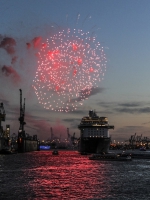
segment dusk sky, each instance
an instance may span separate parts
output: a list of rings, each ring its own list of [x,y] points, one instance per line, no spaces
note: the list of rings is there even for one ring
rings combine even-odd
[[[113,140],[120,141],[128,140],[130,136],[135,133],[144,137],[150,137],[150,95],[149,90],[150,80],[149,76],[150,72],[150,28],[149,24],[150,18],[150,0],[20,0],[0,0],[0,83],[1,87],[0,92],[0,102],[3,102],[6,113],[6,121],[2,123],[4,129],[9,123],[11,133],[18,133],[19,128],[20,96],[19,89],[22,88],[23,97],[26,101],[25,123],[26,121],[25,131],[31,135],[37,134],[40,140],[50,138],[50,128],[52,127],[55,135],[63,138],[67,138],[67,129],[68,127],[71,135],[75,132],[77,137],[79,137],[78,125],[82,117],[88,115],[89,110],[95,110],[99,116],[108,116],[109,124],[115,126],[115,130],[109,130]],[[62,30],[82,30],[83,34],[88,32],[90,38],[95,38],[96,43],[99,43],[106,56],[106,71],[104,71],[104,76],[100,74],[101,81],[96,81],[97,88],[92,88],[90,94],[87,94],[88,99],[83,100],[83,105],[80,105],[80,97],[76,98],[78,104],[76,110],[68,112],[61,112],[45,109],[43,104],[39,102],[33,87],[38,67],[44,60],[39,62],[39,54],[43,45],[47,43],[47,38],[51,44],[51,39],[55,34],[56,38]],[[52,88],[48,91],[37,88],[36,90],[44,92],[48,95],[52,95]],[[51,102],[53,108],[57,106],[51,96],[45,103]],[[70,102],[76,100],[73,96]],[[84,44],[85,52],[87,52],[86,46]],[[66,48],[66,53],[71,53]],[[59,93],[61,98],[64,93]],[[68,70],[70,65],[66,64]],[[56,76],[53,70],[52,75]],[[67,104],[65,99],[63,104]],[[74,87],[74,82],[71,87]],[[63,85],[65,83],[59,82]],[[84,64],[84,58],[82,65]]]

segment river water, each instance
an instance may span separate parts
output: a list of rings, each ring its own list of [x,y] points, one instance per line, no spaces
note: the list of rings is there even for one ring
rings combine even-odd
[[[36,151],[38,152],[33,152],[21,154],[5,155],[0,155],[0,200],[4,200],[8,199],[15,200],[87,200],[100,200],[98,199],[107,200],[146,200],[150,199],[150,190],[149,186],[150,182],[150,160],[134,160],[126,162],[127,161],[103,161],[89,160],[87,155],[81,155],[76,151],[59,151],[59,155],[57,156],[52,155],[52,151]]]

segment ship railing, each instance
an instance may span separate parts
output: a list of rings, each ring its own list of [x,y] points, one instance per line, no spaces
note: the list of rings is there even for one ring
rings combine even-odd
[[[103,136],[84,136],[83,134],[82,138],[110,138],[108,135],[106,136],[107,135]]]

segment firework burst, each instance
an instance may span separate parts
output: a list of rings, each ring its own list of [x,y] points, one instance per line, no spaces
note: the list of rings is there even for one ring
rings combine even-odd
[[[73,29],[72,31],[68,29],[59,32],[46,40],[42,47],[38,53],[38,66],[37,71],[35,77],[33,81],[33,87],[37,96],[39,103],[43,104],[44,108],[49,109],[56,111],[63,111],[67,112],[75,110],[78,106],[83,104],[83,101],[89,97],[91,92],[93,88],[96,88],[98,83],[104,75],[106,68],[106,59],[104,51],[99,42],[96,42],[96,37],[90,36],[89,32],[85,33],[81,30]]]

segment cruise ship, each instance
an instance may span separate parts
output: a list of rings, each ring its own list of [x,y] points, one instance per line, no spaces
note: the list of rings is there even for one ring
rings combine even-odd
[[[80,131],[80,137],[78,145],[79,151],[81,153],[108,153],[110,143],[111,139],[109,135],[109,129],[114,129],[114,127],[113,125],[109,125],[107,117],[101,117],[97,116],[96,112],[92,110],[89,111],[89,116],[86,116],[82,118],[80,124],[79,123],[78,128]]]

